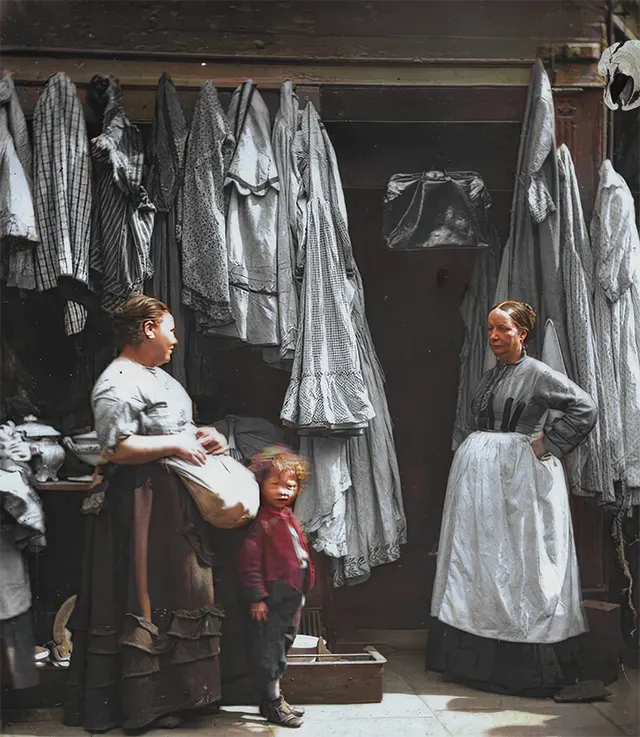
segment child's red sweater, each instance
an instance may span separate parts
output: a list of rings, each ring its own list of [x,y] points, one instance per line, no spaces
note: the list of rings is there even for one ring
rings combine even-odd
[[[293,527],[298,534],[301,546],[308,552],[308,547],[302,528],[288,506],[280,511],[266,505],[261,505],[257,517],[251,525],[238,555],[238,564],[242,589],[247,599],[252,602],[262,601],[269,595],[270,583],[283,582],[302,592],[305,575],[308,571],[308,581],[307,590],[312,588],[315,576],[314,567],[309,557],[307,569],[301,568],[289,527]]]

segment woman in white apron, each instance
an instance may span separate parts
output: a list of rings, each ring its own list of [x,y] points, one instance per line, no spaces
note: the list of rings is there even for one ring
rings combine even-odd
[[[508,300],[497,305],[488,315],[489,343],[499,362],[484,375],[472,404],[475,429],[457,450],[449,477],[441,530],[431,613],[441,624],[433,629],[426,659],[428,668],[444,670],[447,678],[492,691],[538,695],[549,694],[576,678],[571,668],[571,643],[565,642],[588,629],[583,610],[566,480],[560,460],[584,440],[596,421],[597,407],[589,396],[565,376],[525,354],[524,344],[535,323],[535,313],[528,304]],[[547,419],[552,410],[556,419]]]

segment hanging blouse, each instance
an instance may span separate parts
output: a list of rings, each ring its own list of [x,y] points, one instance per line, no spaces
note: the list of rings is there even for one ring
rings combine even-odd
[[[31,185],[32,156],[25,118],[11,76],[5,75],[0,81],[0,240],[2,244],[2,278],[11,286],[26,289],[36,289],[34,257],[34,250],[39,240],[37,232]]]

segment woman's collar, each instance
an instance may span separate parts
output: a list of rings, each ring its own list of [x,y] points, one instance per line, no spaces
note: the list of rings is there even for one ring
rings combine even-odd
[[[520,356],[516,361],[509,363],[503,362],[498,359],[498,364],[505,366],[514,366],[518,365],[524,361],[524,360],[527,356],[526,350],[523,349],[523,350]]]

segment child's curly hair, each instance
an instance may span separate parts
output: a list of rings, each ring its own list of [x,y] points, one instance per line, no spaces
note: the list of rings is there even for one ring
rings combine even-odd
[[[280,473],[286,471],[290,471],[294,473],[298,484],[298,491],[302,490],[310,475],[309,465],[307,461],[296,454],[285,445],[278,444],[266,447],[260,452],[253,457],[250,469],[254,474],[260,486],[266,477],[273,469]]]

